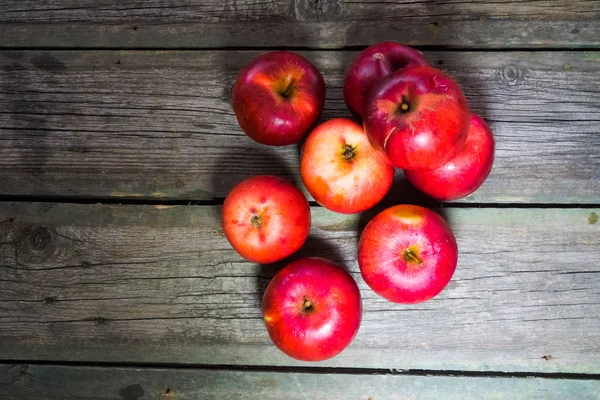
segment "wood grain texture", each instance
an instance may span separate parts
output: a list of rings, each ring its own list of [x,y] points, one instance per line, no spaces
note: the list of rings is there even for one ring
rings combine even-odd
[[[260,53],[249,51],[51,51],[3,51],[0,56],[0,195],[62,196],[100,198],[114,197],[201,200],[222,199],[237,182],[256,174],[275,174],[300,182],[298,170],[300,147],[274,148],[255,144],[241,132],[230,105],[230,92],[238,70]],[[597,124],[600,120],[600,52],[474,52],[429,52],[425,55],[434,65],[447,69],[461,84],[473,110],[489,120],[497,141],[496,161],[491,175],[482,188],[463,202],[600,203],[600,137]],[[304,52],[323,72],[327,85],[327,99],[322,120],[349,116],[342,97],[343,75],[356,52],[315,52]],[[419,198],[399,174],[389,197],[392,201],[413,201]]]
[[[594,217],[600,210],[580,209],[480,209],[446,208],[442,210],[457,236],[460,251],[459,266],[449,286],[434,300],[419,305],[405,306],[389,303],[369,290],[359,274],[356,259],[357,231],[374,215],[346,216],[313,207],[313,225],[309,241],[296,256],[324,256],[346,266],[360,285],[365,316],[355,341],[335,359],[315,364],[297,362],[285,356],[269,340],[260,312],[261,292],[283,263],[266,266],[245,262],[230,247],[220,229],[219,207],[185,206],[84,205],[41,203],[0,203],[0,358],[6,360],[28,359],[62,361],[268,365],[305,365],[408,369],[522,371],[600,373],[600,246],[600,225]]]
[[[113,0],[52,0],[41,2],[34,0],[5,0],[0,15],[0,47],[21,47],[196,48],[300,46],[318,48],[340,48],[346,46],[365,46],[379,41],[394,39],[413,45],[433,45],[480,48],[535,47],[597,47],[600,42],[600,1],[566,0],[476,1],[472,0],[430,1],[405,0],[387,1],[365,0],[357,1],[335,0],[125,0],[117,2]]]
[[[259,372],[246,372],[199,369],[148,369],[25,365],[21,364],[9,365],[0,365],[0,397],[4,400],[60,399],[65,400],[142,400],[200,399],[205,400],[282,400],[390,400],[401,399],[438,400],[442,398],[450,400],[481,400],[502,399],[527,400],[597,400],[600,390],[600,384],[596,381],[562,379],[451,377],[425,376],[361,375]]]

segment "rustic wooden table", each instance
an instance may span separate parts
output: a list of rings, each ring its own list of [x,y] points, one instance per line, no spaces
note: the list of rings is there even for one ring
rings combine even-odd
[[[600,1],[570,0],[471,1],[219,0],[2,0],[0,16],[0,399],[203,399],[335,399],[339,400],[452,399],[600,399],[600,31]],[[298,147],[272,148],[255,144],[240,131],[230,105],[232,83],[241,67],[263,51],[280,47],[301,52],[318,66],[328,83],[324,119],[349,115],[342,98],[343,75],[354,55],[368,44],[393,39],[419,47],[433,64],[450,72],[462,85],[473,110],[487,118],[497,138],[496,165],[486,184],[471,197],[449,204],[432,204],[413,192],[400,175],[385,204],[412,202],[439,208],[455,230],[460,248],[459,266],[448,288],[432,301],[414,306],[393,305],[372,293],[361,279],[356,262],[357,230],[374,214],[345,216],[314,206],[312,235],[300,255],[324,255],[350,268],[363,294],[364,319],[355,341],[340,356],[322,363],[299,363],[285,356],[270,343],[260,313],[261,292],[281,264],[264,266],[246,262],[231,249],[220,230],[219,206],[235,183],[254,174],[276,174],[298,182]]]

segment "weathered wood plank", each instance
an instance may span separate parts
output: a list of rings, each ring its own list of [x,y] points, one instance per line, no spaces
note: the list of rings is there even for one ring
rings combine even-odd
[[[220,229],[218,206],[154,206],[84,205],[41,203],[1,203],[0,214],[0,358],[66,361],[151,362],[259,365],[305,365],[288,358],[270,343],[260,312],[261,292],[281,264],[265,266],[245,262],[230,248]],[[412,306],[395,305],[380,298],[367,288],[359,274],[356,261],[357,229],[368,221],[368,216],[346,216],[313,207],[313,226],[310,240],[297,256],[321,255],[345,265],[357,280],[363,296],[364,320],[355,341],[338,357],[316,365],[327,366],[417,369],[525,371],[598,373],[600,369],[600,274],[598,270],[600,231],[597,209],[442,209],[457,237],[460,251],[459,266],[448,288],[430,302]]]
[[[225,197],[234,184],[251,175],[265,173],[277,174],[298,181],[298,147],[274,148],[255,144],[240,131],[230,105],[230,90],[237,73],[258,52],[218,51],[176,52],[85,51],[51,52],[4,51],[0,55],[0,192],[4,195],[153,198],[206,200]],[[428,52],[427,57],[435,64],[448,69],[463,87],[473,109],[490,121],[497,140],[497,155],[493,172],[484,186],[465,202],[600,203],[600,137],[597,126],[600,119],[600,52],[491,53],[487,52]],[[356,52],[306,52],[327,78],[328,92],[323,119],[349,115],[342,98],[343,75]],[[398,184],[389,197],[395,201],[410,201],[416,197],[399,174]]]
[[[395,39],[414,45],[433,45],[486,48],[529,47],[597,47],[600,43],[600,2],[583,0],[465,1],[386,1],[365,0],[359,1],[335,0],[326,1],[304,0],[156,0],[152,1],[124,0],[117,3],[109,0],[69,0],[65,1],[5,0],[0,15],[0,47],[93,47],[124,48],[146,47],[157,48],[218,48],[230,46],[265,47],[296,46],[320,48],[333,48],[368,45],[381,40]]]
[[[531,378],[502,378],[392,375],[359,375],[300,373],[251,372],[199,369],[149,369],[25,365],[21,364],[9,365],[0,365],[0,397],[4,400],[58,399],[65,400],[100,399],[112,400],[116,399],[129,400],[152,399],[250,400],[254,399],[269,400],[345,400],[424,399],[473,400],[499,399],[530,400],[597,400],[600,390],[600,386],[597,381],[589,380]]]

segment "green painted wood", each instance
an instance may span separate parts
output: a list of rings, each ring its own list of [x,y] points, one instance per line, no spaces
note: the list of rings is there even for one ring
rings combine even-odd
[[[477,1],[472,0],[428,1],[316,0],[153,0],[149,1],[125,0],[117,2],[107,0],[49,0],[41,2],[34,0],[5,0],[0,14],[0,47],[39,47],[178,48],[268,47],[295,46],[321,48],[336,48],[368,45],[378,41],[394,39],[414,45],[429,45],[480,48],[549,47],[597,47],[600,43],[600,5],[598,1],[573,0]]]
[[[430,302],[409,306],[389,303],[369,290],[360,276],[356,260],[357,232],[374,214],[350,216],[336,214],[322,208],[312,208],[313,226],[307,245],[295,256],[324,256],[344,265],[358,282],[363,298],[364,318],[355,341],[337,357],[322,363],[301,363],[288,358],[270,342],[260,312],[261,295],[269,280],[285,264],[259,265],[244,261],[230,247],[220,229],[219,206],[84,205],[43,203],[0,203],[0,360],[84,361],[292,366],[298,365],[437,370],[600,373],[600,245],[600,226],[596,217],[600,210],[580,209],[484,209],[447,208],[441,210],[457,236],[460,253],[458,269],[448,287]]]
[[[5,51],[0,53],[0,194],[7,195],[103,198],[113,197],[200,200],[223,199],[237,182],[256,174],[276,174],[300,182],[298,168],[300,149],[296,146],[276,148],[255,144],[240,131],[230,104],[230,91],[238,70],[260,53],[248,51],[50,51]],[[425,55],[434,64],[448,70],[462,86],[474,111],[483,115],[490,123],[497,141],[496,161],[490,178],[478,192],[461,202],[560,203],[600,203],[600,139],[598,132],[600,84],[600,52],[429,52]],[[304,52],[324,74],[328,91],[323,118],[350,117],[342,97],[343,75],[356,52],[317,52]],[[394,202],[420,199],[399,174],[389,197]]]
[[[259,372],[245,372],[221,370],[193,369],[117,368],[91,367],[45,366],[16,364],[12,365],[0,365],[0,395],[3,400],[59,399],[64,400],[170,400],[181,399],[222,400],[282,400],[379,400],[410,399],[487,400],[498,399],[531,400],[596,400],[600,394],[599,381],[566,379],[463,377],[443,376],[366,375]]]

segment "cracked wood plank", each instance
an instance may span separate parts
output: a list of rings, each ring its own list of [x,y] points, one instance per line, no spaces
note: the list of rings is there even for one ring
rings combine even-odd
[[[125,48],[199,48],[296,46],[318,48],[341,48],[347,46],[363,46],[384,40],[398,40],[412,45],[431,46],[450,46],[466,48],[516,48],[597,47],[600,43],[600,2],[582,0],[524,1],[493,1],[453,0],[449,1],[303,0],[154,0],[147,1],[124,0],[117,3],[109,0],[50,0],[41,3],[35,0],[5,0],[0,14],[0,47]]]
[[[231,248],[221,232],[218,206],[179,206],[166,209],[139,205],[86,205],[43,203],[1,203],[0,212],[0,278],[0,358],[59,361],[116,362],[291,366],[306,365],[347,367],[444,370],[600,373],[600,247],[600,225],[589,217],[599,210],[581,209],[549,209],[445,208],[441,211],[456,233],[460,253],[458,268],[449,286],[434,300],[409,307],[390,303],[370,291],[360,276],[356,259],[357,233],[374,213],[352,216],[336,214],[319,207],[312,209],[313,223],[310,240],[296,256],[324,256],[346,266],[360,285],[364,309],[363,323],[354,342],[336,358],[322,363],[301,363],[288,358],[270,343],[260,312],[261,294],[271,277],[285,264],[261,265],[245,262]]]
[[[236,75],[243,66],[260,53],[251,51],[143,52],[119,51],[5,51],[0,54],[0,195],[200,200],[223,199],[236,183],[255,174],[276,174],[300,183],[298,170],[299,150],[297,146],[277,148],[255,144],[241,132],[230,105],[230,91]],[[492,173],[482,188],[462,202],[493,203],[579,203],[596,204],[600,202],[600,137],[597,130],[600,119],[600,52],[427,52],[426,56],[435,65],[449,71],[461,84],[473,110],[490,122],[497,142],[496,160]],[[327,98],[322,120],[350,116],[342,97],[343,74],[357,52],[314,52],[303,53],[323,72],[327,85]],[[422,200],[398,172],[397,181],[389,196],[390,201],[401,202]]]

